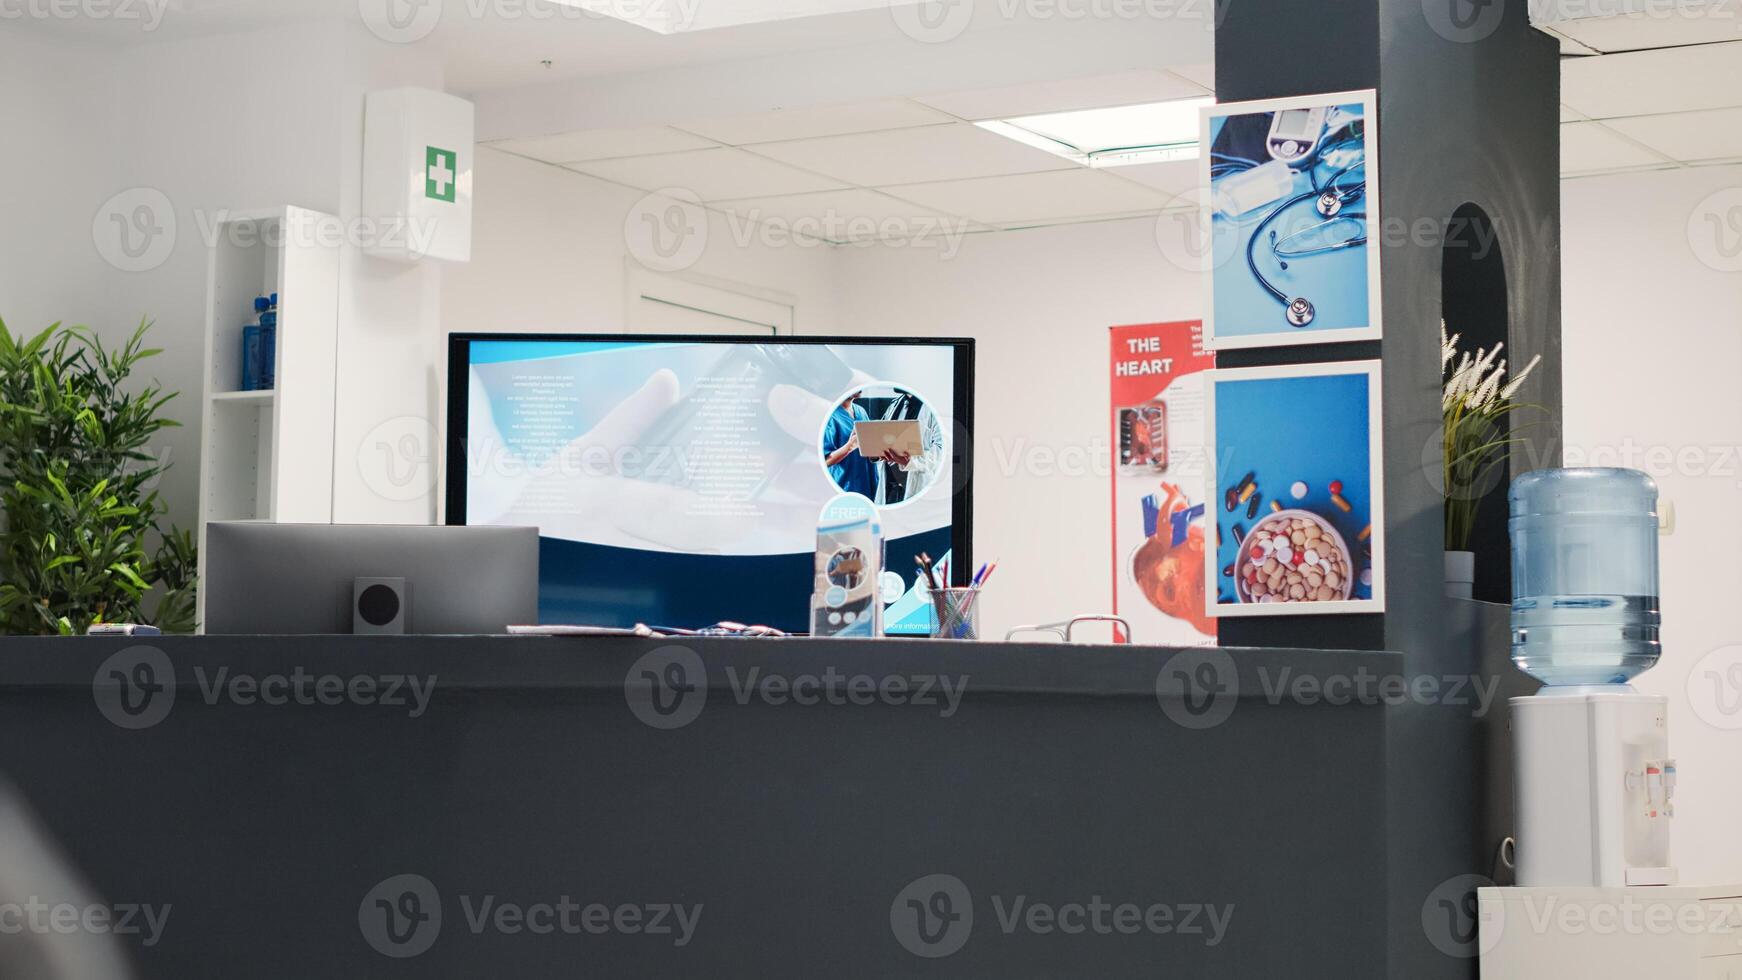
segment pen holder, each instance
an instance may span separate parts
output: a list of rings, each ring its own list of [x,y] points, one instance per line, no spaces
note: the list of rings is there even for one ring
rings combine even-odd
[[[979,612],[977,599],[980,589],[968,587],[953,587],[931,590],[930,637],[941,639],[979,640]]]

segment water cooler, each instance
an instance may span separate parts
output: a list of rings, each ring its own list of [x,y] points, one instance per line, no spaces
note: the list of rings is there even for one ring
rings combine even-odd
[[[1535,471],[1514,481],[1509,497],[1513,566],[1512,653],[1514,664],[1546,685],[1536,695],[1509,700],[1516,753],[1516,861],[1518,886],[1587,886],[1672,885],[1678,878],[1669,858],[1676,766],[1668,751],[1667,698],[1639,693],[1627,681],[1658,661],[1659,639],[1656,485],[1643,473],[1628,469],[1584,468]]]

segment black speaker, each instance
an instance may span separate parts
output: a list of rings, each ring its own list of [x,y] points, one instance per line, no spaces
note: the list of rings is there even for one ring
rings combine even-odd
[[[399,635],[407,632],[406,585],[404,577],[356,577],[353,582],[353,634],[384,635]]]

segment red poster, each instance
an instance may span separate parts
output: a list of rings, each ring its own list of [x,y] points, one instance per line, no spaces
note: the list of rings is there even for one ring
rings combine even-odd
[[[1110,333],[1111,414],[1114,472],[1112,481],[1114,610],[1131,624],[1134,642],[1149,645],[1214,645],[1216,622],[1205,615],[1205,436],[1205,371],[1214,367],[1214,354],[1203,349],[1200,321],[1111,327]]]

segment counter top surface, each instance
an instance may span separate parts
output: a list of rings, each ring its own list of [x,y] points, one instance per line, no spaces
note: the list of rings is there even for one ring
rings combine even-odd
[[[1272,648],[1212,648],[935,641],[920,639],[838,640],[805,638],[437,636],[164,636],[160,637],[0,638],[0,686],[89,686],[101,666],[120,652],[142,646],[160,651],[175,668],[176,685],[196,684],[197,674],[227,667],[235,673],[435,674],[446,689],[622,687],[627,670],[644,656],[673,645],[696,653],[712,687],[725,687],[751,668],[790,676],[826,673],[883,676],[927,674],[969,675],[977,692],[1156,697],[1158,685],[1186,668],[1237,682],[1240,697],[1264,698],[1281,684],[1349,679],[1368,684],[1401,674],[1403,658],[1395,652]]]

